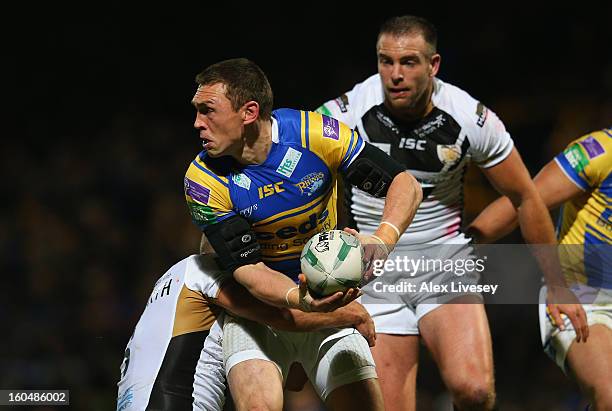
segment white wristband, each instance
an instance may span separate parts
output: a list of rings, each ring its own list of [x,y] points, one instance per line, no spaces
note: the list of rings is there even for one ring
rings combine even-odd
[[[370,235],[370,236],[375,239],[379,241],[380,243],[386,247],[387,246],[381,238],[373,234]]]
[[[374,238],[377,240],[387,249],[387,253],[389,253],[390,254],[394,247],[391,247],[387,244],[379,237],[373,234],[370,234],[370,237]]]
[[[296,286],[289,289],[287,291],[285,298],[287,305],[289,308],[293,308],[289,301],[289,294],[294,290],[299,290],[299,287]]]
[[[381,221],[380,225],[384,224],[388,225],[395,230],[395,231],[397,235],[398,239],[398,241],[401,236],[400,229],[399,231],[398,227],[391,223],[386,221]]]

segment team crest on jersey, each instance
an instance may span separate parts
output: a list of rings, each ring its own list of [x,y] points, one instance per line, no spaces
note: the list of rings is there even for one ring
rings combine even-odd
[[[317,172],[315,173],[311,173],[303,177],[295,186],[299,188],[302,195],[307,194],[307,196],[311,196],[319,190],[323,186],[325,179],[324,172]]]
[[[199,184],[185,177],[184,182],[184,188],[185,194],[189,196],[193,199],[203,204],[208,204],[209,199],[210,195],[210,189]]]
[[[328,116],[322,115],[323,125],[322,123],[323,131],[323,137],[332,138],[330,139],[338,140],[339,138],[340,128],[338,120]]]
[[[283,175],[289,179],[297,166],[302,155],[302,153],[290,147],[289,147],[278,167],[276,170],[279,174]]]
[[[592,159],[599,156],[605,152],[605,151],[601,145],[596,139],[591,136],[588,137],[579,143],[584,147],[589,158]]]
[[[455,164],[461,157],[462,152],[460,147],[456,145],[437,145],[437,154],[439,159],[445,166],[449,167]]]
[[[242,173],[238,173],[240,174],[233,174],[232,176],[232,180],[236,185],[245,189],[248,190],[250,189],[251,182],[250,178],[246,175]]]

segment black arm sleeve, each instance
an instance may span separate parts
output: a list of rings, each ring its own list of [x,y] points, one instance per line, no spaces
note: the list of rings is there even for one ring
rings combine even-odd
[[[373,196],[378,197],[385,197],[392,181],[396,175],[406,170],[404,166],[375,146],[366,142],[365,146],[361,152],[349,166],[345,173],[346,180],[351,184]]]
[[[204,233],[217,254],[219,262],[224,270],[228,270],[232,272],[240,266],[257,263],[261,261],[261,250],[260,245],[257,241],[256,236],[249,223],[244,217],[236,215],[221,222],[209,226],[204,229]]]

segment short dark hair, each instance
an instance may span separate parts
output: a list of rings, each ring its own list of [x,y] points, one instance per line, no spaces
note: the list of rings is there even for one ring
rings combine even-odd
[[[394,36],[413,35],[422,35],[427,44],[430,46],[432,56],[437,52],[437,30],[434,25],[423,17],[408,15],[404,16],[398,16],[390,18],[383,23],[380,28],[377,41],[378,41],[383,34],[389,34]]]
[[[245,103],[252,100],[260,104],[260,117],[265,120],[270,120],[273,103],[273,93],[269,82],[265,74],[257,64],[245,58],[236,58],[219,62],[209,66],[196,76],[196,83],[200,85],[209,85],[219,83],[226,85],[226,97],[230,100],[233,110],[237,111]]]

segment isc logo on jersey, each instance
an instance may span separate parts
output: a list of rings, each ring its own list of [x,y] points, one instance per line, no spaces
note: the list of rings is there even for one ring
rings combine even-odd
[[[279,182],[265,185],[261,187],[258,187],[258,191],[259,199],[262,199],[273,195],[285,191],[285,189],[281,187],[283,183],[283,181]]]
[[[297,236],[298,235],[305,235],[317,229],[317,227],[322,227],[321,230],[325,230],[329,229],[327,222],[327,219],[329,215],[329,211],[325,208],[318,216],[316,212],[309,215],[307,220],[296,227],[291,225],[286,226],[279,229],[274,232],[265,232],[257,231],[257,239],[265,241],[273,240],[276,238],[287,240]],[[303,245],[307,239],[302,242],[301,239],[295,239],[293,246]],[[262,248],[265,248],[262,244]]]
[[[418,139],[401,137],[399,145],[400,150],[401,149],[407,149],[411,150],[415,149],[421,151],[425,151],[426,149],[426,145],[427,141]]]

